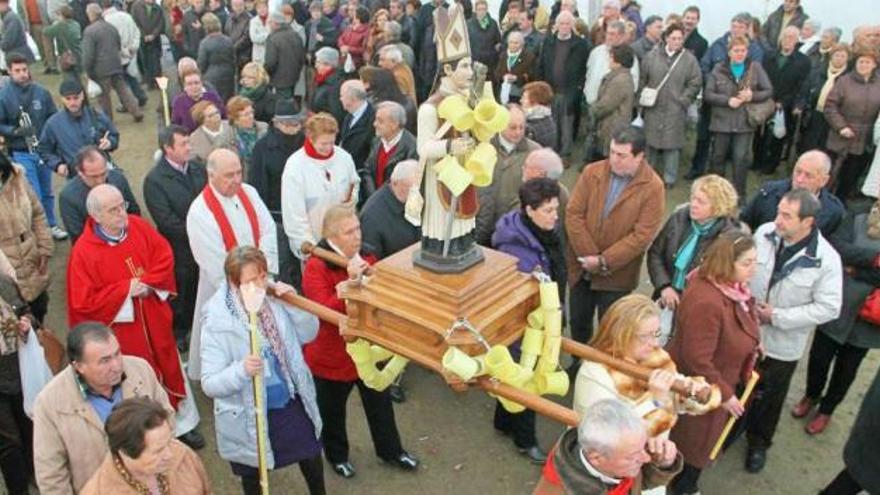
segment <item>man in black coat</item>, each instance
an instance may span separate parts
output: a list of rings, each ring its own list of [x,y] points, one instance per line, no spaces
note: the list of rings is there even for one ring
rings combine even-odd
[[[555,94],[552,109],[552,114],[560,131],[557,145],[553,148],[562,156],[570,154],[572,145],[575,139],[574,130],[580,118],[580,109],[586,73],[586,67],[590,49],[590,42],[576,35],[573,30],[575,19],[571,13],[564,11],[556,17],[556,34],[545,39],[538,65],[537,79],[548,82],[554,89]]]
[[[755,167],[760,168],[763,173],[770,175],[774,173],[782,157],[783,148],[793,139],[798,122],[798,118],[806,105],[809,86],[808,81],[811,69],[811,63],[809,57],[797,50],[799,31],[798,27],[791,26],[784,28],[780,43],[777,53],[765,55],[763,64],[774,90],[773,95],[777,110],[783,110],[785,118],[785,134],[783,138],[777,138],[773,126],[765,124],[763,134],[759,137],[755,160]]]
[[[373,125],[375,117],[375,110],[367,99],[367,92],[361,80],[350,80],[343,83],[340,89],[340,102],[347,113],[340,127],[337,144],[351,155],[356,168],[361,168],[369,155],[370,149],[375,133]]]
[[[698,60],[702,59],[708,49],[708,41],[699,32],[697,27],[700,21],[701,14],[699,7],[695,6],[690,6],[683,11],[682,22],[685,29],[685,37],[684,48],[690,51]]]
[[[248,172],[247,182],[255,188],[269,210],[276,223],[279,261],[279,280],[292,285],[299,290],[301,286],[300,264],[294,257],[286,234],[283,227],[281,208],[281,190],[282,176],[287,159],[303,145],[305,139],[302,126],[307,114],[299,110],[293,100],[282,100],[276,103],[272,125],[266,135],[259,139],[254,146],[251,162]]]
[[[122,194],[127,206],[126,211],[130,214],[140,215],[140,209],[127,180],[120,169],[110,169],[105,155],[96,146],[90,145],[81,149],[77,154],[75,162],[76,176],[67,181],[59,196],[59,210],[64,224],[69,236],[72,247],[81,234],[89,214],[86,205],[86,199],[91,189],[98,185],[107,184],[115,186]]]
[[[281,98],[292,98],[294,87],[299,79],[300,73],[305,62],[305,47],[300,37],[292,28],[281,12],[275,12],[269,16],[269,23],[271,31],[266,41],[266,48],[264,65],[270,77],[270,84]]]
[[[776,218],[779,202],[786,193],[795,188],[807,189],[819,199],[821,206],[815,222],[824,236],[830,237],[840,224],[845,214],[845,207],[838,198],[825,188],[830,178],[832,163],[828,155],[821,151],[814,150],[807,152],[800,156],[794,167],[791,179],[776,180],[765,183],[741,211],[740,219],[748,225],[754,233],[763,223],[772,222]]]
[[[173,125],[160,131],[159,140],[163,155],[145,177],[143,187],[144,200],[158,230],[170,243],[174,256],[174,269],[178,295],[171,300],[174,332],[180,351],[185,352],[189,343],[188,335],[192,326],[197,289],[199,268],[192,255],[186,228],[186,218],[190,205],[206,186],[207,174],[203,165],[188,161],[190,150],[188,131],[181,126]]]
[[[405,217],[404,205],[410,189],[418,186],[418,162],[414,160],[404,160],[395,167],[390,179],[369,198],[361,211],[360,217],[362,232],[363,249],[380,259],[390,256],[419,241],[421,237],[421,230]]]
[[[404,127],[406,123],[406,111],[403,106],[398,103],[390,101],[379,102],[376,107],[375,120],[373,124],[376,136],[373,140],[369,154],[363,164],[356,163],[361,181],[360,190],[364,200],[390,180],[391,175],[397,164],[405,160],[418,159],[416,137]]]

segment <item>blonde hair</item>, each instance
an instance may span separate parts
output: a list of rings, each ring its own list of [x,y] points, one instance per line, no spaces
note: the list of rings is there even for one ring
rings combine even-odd
[[[353,217],[357,217],[355,210],[349,206],[341,204],[337,204],[330,207],[325,213],[322,224],[322,236],[326,239],[336,234],[336,226],[341,220]]]
[[[196,103],[190,110],[191,116],[195,122],[199,125],[203,125],[205,118],[204,114],[207,109],[211,107],[217,108],[213,102],[207,100],[203,100]]]
[[[331,114],[324,112],[320,112],[309,117],[305,125],[305,129],[306,135],[309,139],[313,139],[319,136],[329,134],[337,134],[339,130],[338,124],[335,119]]]
[[[711,207],[713,217],[735,217],[737,212],[738,195],[732,184],[727,180],[719,175],[709,174],[696,179],[693,183],[691,189],[691,194],[701,190],[708,197]]]
[[[650,317],[659,317],[661,309],[648,297],[641,294],[631,294],[620,299],[610,306],[602,318],[597,332],[589,343],[592,347],[618,358],[624,358],[642,323]]]
[[[241,71],[241,76],[250,75],[254,77],[257,81],[258,86],[266,85],[269,81],[269,75],[261,63],[252,61],[246,64]]]

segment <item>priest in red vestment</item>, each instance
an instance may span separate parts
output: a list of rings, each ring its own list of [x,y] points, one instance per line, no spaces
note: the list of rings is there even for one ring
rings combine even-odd
[[[195,409],[192,399],[186,401],[188,393],[172,328],[172,313],[169,302],[176,292],[173,255],[169,244],[146,220],[127,214],[125,201],[119,190],[110,184],[94,187],[89,193],[86,204],[89,215],[82,234],[72,249],[67,272],[68,306],[68,323],[71,328],[84,321],[97,321],[112,327],[122,353],[143,358],[150,364],[176,410],[187,440],[199,445],[198,433],[193,430],[198,422],[197,411],[193,422],[192,413],[181,419],[185,401]]]

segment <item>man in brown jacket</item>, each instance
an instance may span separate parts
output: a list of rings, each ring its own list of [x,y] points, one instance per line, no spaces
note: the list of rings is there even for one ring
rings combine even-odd
[[[649,438],[643,421],[630,406],[616,399],[604,399],[593,404],[585,413],[578,428],[569,429],[562,435],[544,469],[533,495],[560,495],[564,494],[595,495],[617,494],[624,495],[642,494],[642,490],[666,485],[683,468],[683,458],[673,442],[660,436]]]
[[[67,353],[71,364],[52,379],[37,397],[34,409],[34,463],[37,485],[42,495],[67,494],[79,492],[100,466],[108,452],[107,441],[104,424],[114,406],[126,398],[144,396],[159,402],[173,419],[174,414],[167,397],[150,366],[144,359],[120,354],[119,345],[110,328],[100,323],[88,322],[75,326],[68,336]]]
[[[646,142],[644,132],[639,128],[627,124],[612,133],[609,159],[589,164],[582,173],[574,189],[566,210],[565,224],[568,240],[567,270],[570,288],[570,322],[573,339],[585,343],[592,337],[594,313],[598,312],[599,320],[611,304],[637,287],[643,257],[661,226],[665,211],[665,196],[663,182],[644,159]]]

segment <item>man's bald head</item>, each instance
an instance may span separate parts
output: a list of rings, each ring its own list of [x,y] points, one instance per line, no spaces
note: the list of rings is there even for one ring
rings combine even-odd
[[[86,198],[86,207],[89,215],[93,217],[101,211],[104,205],[111,203],[115,199],[122,200],[122,195],[118,188],[109,184],[100,184],[91,189]]]
[[[818,194],[823,187],[828,183],[832,166],[832,162],[829,156],[824,152],[817,150],[812,150],[801,155],[798,159],[793,170],[792,177],[792,187],[805,189],[810,191],[814,194]]]
[[[523,182],[536,178],[541,178],[546,177],[557,181],[562,175],[564,168],[562,161],[558,154],[550,148],[540,148],[529,153],[523,163]]]
[[[220,148],[210,153],[207,159],[207,165],[208,179],[210,184],[217,192],[226,197],[232,197],[237,194],[241,186],[243,179],[243,175],[241,161],[236,153],[228,149]]]

